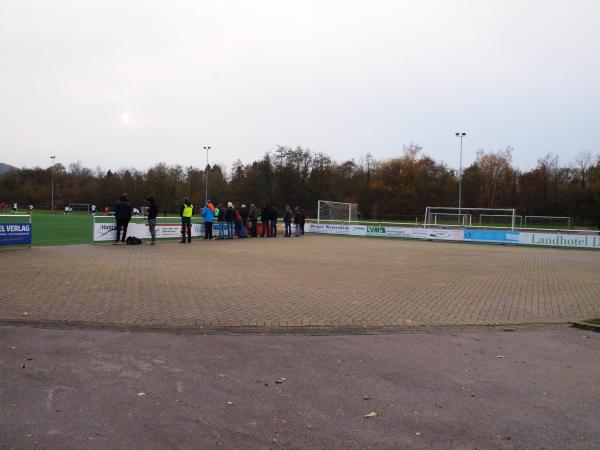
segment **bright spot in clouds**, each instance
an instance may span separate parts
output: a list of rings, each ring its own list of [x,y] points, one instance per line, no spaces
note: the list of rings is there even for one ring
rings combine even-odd
[[[124,113],[121,113],[121,120],[123,125],[127,125],[131,124],[132,119],[130,114],[126,112],[122,112]]]

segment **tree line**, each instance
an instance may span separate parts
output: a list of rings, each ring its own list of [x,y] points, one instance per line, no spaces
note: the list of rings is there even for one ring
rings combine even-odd
[[[141,206],[148,195],[153,195],[162,209],[176,210],[183,197],[190,197],[197,204],[204,202],[206,175],[208,179],[209,198],[217,202],[226,202],[286,205],[301,205],[308,214],[314,213],[319,199],[358,203],[361,216],[367,218],[401,219],[423,214],[426,206],[458,206],[459,172],[424,154],[420,145],[412,144],[404,147],[400,157],[378,161],[369,153],[361,159],[337,162],[327,155],[304,148],[280,147],[248,165],[236,160],[228,172],[218,164],[201,168],[160,163],[148,169],[93,170],[76,163],[65,166],[59,163],[50,168],[26,168],[11,170],[0,177],[0,201],[32,204],[37,208],[50,208],[51,178],[54,177],[55,207],[60,208],[72,202],[94,203],[100,208],[113,205],[118,196],[127,191],[135,205]],[[600,158],[588,152],[581,153],[570,165],[560,165],[557,156],[550,154],[540,158],[532,170],[522,171],[512,165],[512,148],[496,151],[479,151],[474,162],[463,170],[462,203],[463,207],[517,208],[519,214],[536,215],[570,216],[582,223],[596,223],[600,216]]]

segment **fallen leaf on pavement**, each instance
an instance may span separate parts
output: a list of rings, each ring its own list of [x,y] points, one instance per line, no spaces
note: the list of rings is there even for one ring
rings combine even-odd
[[[421,436],[422,433],[420,432],[416,432],[415,435],[417,436]]]
[[[228,401],[225,403],[229,406],[233,405],[234,403],[232,401]]]
[[[27,367],[26,363],[23,362],[20,367],[22,368],[26,368]]]
[[[363,397],[363,400],[368,400],[372,398],[370,396],[365,394]]]
[[[25,310],[22,314],[22,316],[27,316],[30,314],[26,311]]]
[[[280,378],[274,381],[276,382],[274,383],[281,384],[285,381],[286,381],[286,378],[282,377],[283,378]]]
[[[224,378],[227,376],[224,374],[219,374],[219,377]]]
[[[369,413],[364,416],[366,418],[371,418],[376,417],[380,415],[378,412],[374,411],[373,411]]]
[[[504,356],[502,355],[498,355],[497,358],[502,359],[504,359]]]
[[[137,393],[137,396],[142,397],[142,396],[146,396],[146,393],[142,391],[141,391]]]

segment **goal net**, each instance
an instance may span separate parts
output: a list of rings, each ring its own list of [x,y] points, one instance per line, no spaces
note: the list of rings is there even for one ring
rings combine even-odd
[[[490,227],[505,226],[511,226],[512,222],[512,214],[483,214],[483,213],[479,215],[479,226],[485,227],[486,226]],[[515,226],[522,228],[523,216],[519,215],[515,215]]]
[[[562,226],[571,227],[571,217],[565,216],[545,216],[529,215],[525,217],[525,226],[541,226],[539,225],[555,227]]]
[[[358,221],[358,203],[347,203],[322,200],[318,200],[317,219],[317,223],[324,221],[340,221],[347,222]]]
[[[89,213],[90,211],[90,206],[92,206],[88,203],[69,203],[69,207],[71,211],[84,211]]]
[[[425,211],[424,222],[425,227],[429,226],[433,227],[437,226],[460,227],[480,227],[509,228],[513,230],[519,225],[515,209],[477,208],[437,207],[430,207],[428,206]]]

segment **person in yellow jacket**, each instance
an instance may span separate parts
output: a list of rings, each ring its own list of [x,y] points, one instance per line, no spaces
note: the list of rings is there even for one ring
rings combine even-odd
[[[183,201],[183,203],[180,207],[180,214],[182,223],[182,227],[181,231],[182,239],[179,243],[186,243],[186,230],[187,232],[187,243],[191,243],[191,220],[193,213],[193,206],[190,200],[186,197]]]

